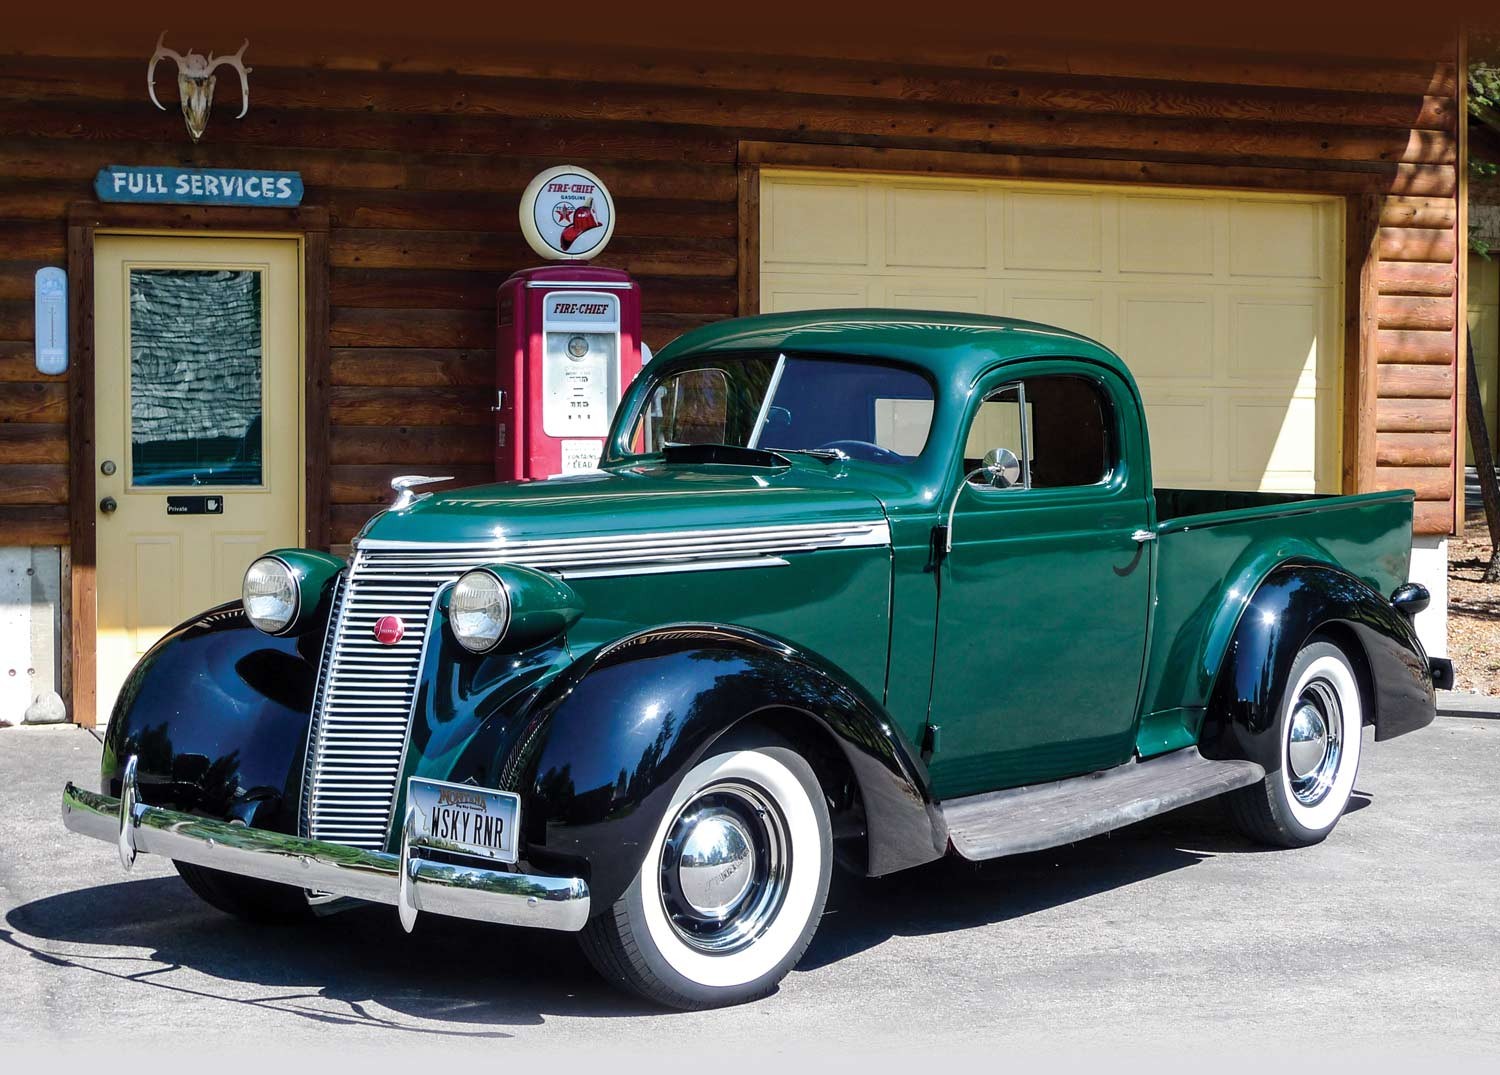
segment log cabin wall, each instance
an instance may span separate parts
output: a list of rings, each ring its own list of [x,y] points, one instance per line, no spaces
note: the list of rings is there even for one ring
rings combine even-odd
[[[539,169],[569,160],[595,169],[615,191],[620,225],[603,263],[627,268],[643,283],[647,340],[655,349],[687,327],[736,314],[740,302],[742,146],[860,147],[925,170],[1345,194],[1351,207],[1345,458],[1346,487],[1417,489],[1419,531],[1439,535],[1453,528],[1460,256],[1457,43],[1415,57],[1357,58],[1095,46],[935,49],[917,59],[662,52],[583,56],[492,55],[465,61],[460,74],[440,54],[334,57],[252,44],[251,111],[236,121],[237,90],[223,80],[204,142],[190,145],[174,102],[158,113],[143,93],[148,42],[135,53],[66,56],[14,53],[0,61],[0,546],[67,544],[69,454],[66,377],[40,377],[32,362],[31,279],[38,266],[66,264],[68,206],[92,200],[92,177],[107,163],[300,170],[307,185],[305,205],[326,209],[330,220],[326,491],[332,543],[343,543],[388,496],[388,477],[412,468],[474,481],[489,475],[494,291],[508,272],[534,262],[515,221],[518,192]]]

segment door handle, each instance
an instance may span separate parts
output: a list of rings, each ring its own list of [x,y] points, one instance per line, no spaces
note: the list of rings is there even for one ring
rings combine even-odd
[[[1157,536],[1156,531],[1145,529],[1136,529],[1131,536],[1132,540],[1137,543],[1144,543],[1156,540]]]
[[[99,510],[105,514],[112,514],[117,510],[118,504],[115,498],[111,496],[105,496],[99,503]]]

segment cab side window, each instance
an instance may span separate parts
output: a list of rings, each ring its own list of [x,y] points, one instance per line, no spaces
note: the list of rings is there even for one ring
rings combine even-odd
[[[986,454],[997,448],[1009,449],[1021,463],[1020,478],[1012,488],[1054,488],[1088,486],[1106,481],[1115,468],[1117,451],[1111,407],[1102,385],[1091,378],[1078,375],[1055,375],[1030,378],[1003,386],[988,395],[977,412],[964,450],[966,472],[979,468]]]

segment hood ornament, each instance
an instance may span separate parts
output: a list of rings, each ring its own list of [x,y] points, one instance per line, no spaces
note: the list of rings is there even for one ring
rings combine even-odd
[[[212,53],[205,56],[190,49],[185,56],[164,46],[165,30],[160,35],[147,72],[148,92],[153,103],[161,110],[167,110],[155,94],[155,72],[158,62],[164,58],[172,60],[176,64],[181,106],[188,132],[195,143],[199,141],[206,128],[213,99],[217,68],[226,65],[238,70],[241,84],[242,108],[236,119],[243,118],[248,111],[249,99],[248,75],[253,69],[243,65],[243,55],[249,44],[246,39],[236,53],[215,59]]]
[[[402,510],[418,500],[431,495],[431,493],[418,494],[411,491],[415,488],[425,485],[453,480],[452,476],[403,475],[391,479],[390,486],[398,495],[390,510]]]

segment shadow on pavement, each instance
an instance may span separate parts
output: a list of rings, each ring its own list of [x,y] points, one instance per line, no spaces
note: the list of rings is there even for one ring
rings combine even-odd
[[[1073,845],[982,863],[972,863],[951,857],[915,869],[875,879],[835,875],[826,915],[799,969],[807,970],[833,963],[877,945],[893,936],[928,936],[1015,919],[1189,867],[1217,854],[1279,853],[1274,849],[1252,843],[1232,829],[1220,802],[1208,800]],[[1357,790],[1351,796],[1345,816],[1371,805],[1371,795]]]
[[[0,940],[45,962],[117,978],[123,982],[292,1014],[322,1023],[462,1037],[506,1038],[502,1027],[539,1024],[545,1014],[592,1016],[638,1015],[652,1009],[611,990],[592,972],[571,937],[422,915],[410,936],[401,930],[392,907],[362,907],[304,924],[280,926],[250,925],[205,906],[176,875],[107,884],[36,900],[9,911]],[[389,1018],[390,1012],[445,1025],[435,1027]],[[124,955],[116,948],[140,949]]]
[[[1012,920],[1195,865],[1219,851],[1242,852],[1260,850],[1229,831],[1216,804],[1202,804],[1072,845],[981,863],[951,857],[880,879],[835,876],[826,916],[799,968],[805,970],[833,963],[879,944],[890,937],[934,935]]]
[[[35,900],[8,912],[0,941],[51,965],[114,977],[124,983],[276,1011],[323,1023],[456,1037],[506,1038],[503,1027],[540,1024],[548,1014],[603,1018],[644,1014],[657,1009],[611,990],[595,975],[570,936],[425,915],[410,936],[402,932],[390,907],[363,907],[305,924],[273,927],[244,923],[208,908],[175,876],[110,883]],[[931,936],[1011,920],[1193,866],[1215,854],[1261,851],[1231,831],[1217,802],[1187,808],[1078,844],[982,864],[946,859],[884,878],[835,877],[827,912],[799,970],[816,970],[896,937]],[[441,1025],[406,1024],[371,1007]],[[1356,791],[1349,812],[1368,806],[1370,797]],[[118,948],[149,950],[149,954],[119,953]]]

